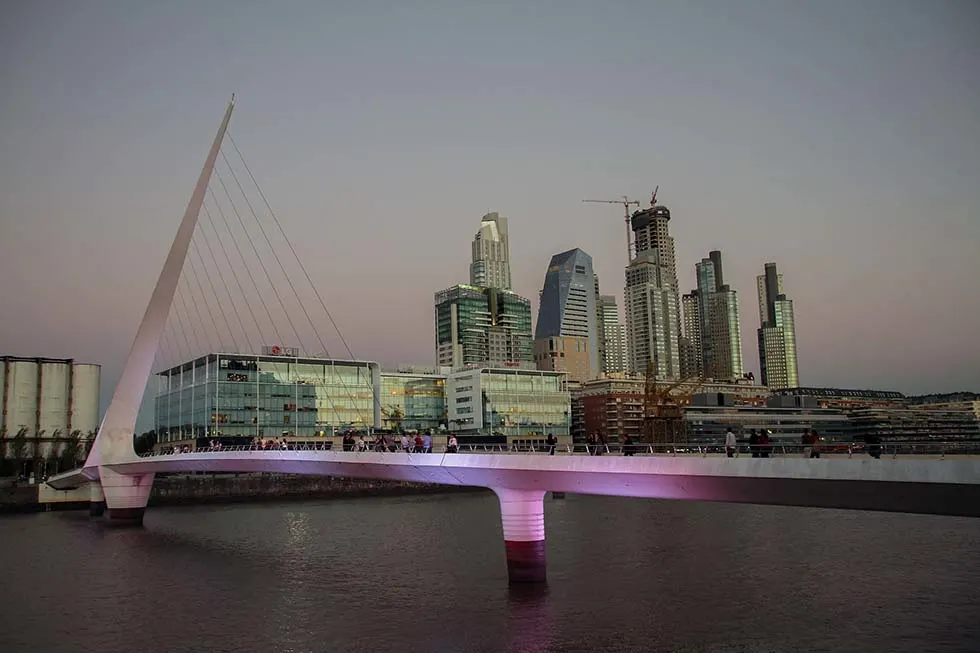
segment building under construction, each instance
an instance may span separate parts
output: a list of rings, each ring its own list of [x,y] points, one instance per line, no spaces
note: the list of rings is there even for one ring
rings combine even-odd
[[[682,442],[687,439],[678,435],[678,430],[684,423],[683,406],[687,406],[695,392],[729,397],[734,406],[765,406],[770,392],[764,387],[750,383],[682,382],[672,387],[669,398],[657,410],[656,401],[647,398],[647,385],[643,377],[616,375],[587,381],[572,391],[573,434],[576,442],[584,443],[587,433],[601,433],[610,444],[618,441],[626,434],[635,442],[665,441],[666,436],[677,437]],[[652,391],[661,394],[666,388],[659,388]],[[670,401],[677,402],[676,412]],[[681,416],[680,426],[677,419],[678,412]],[[660,421],[655,421],[659,410]]]

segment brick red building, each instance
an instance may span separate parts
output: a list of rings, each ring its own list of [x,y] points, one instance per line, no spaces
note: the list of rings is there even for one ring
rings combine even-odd
[[[581,386],[572,390],[572,432],[574,443],[584,443],[588,433],[597,432],[603,435],[609,443],[619,442],[622,435],[628,434],[636,441],[642,440],[643,426],[644,380],[640,378],[603,378],[584,382]],[[675,393],[683,395],[688,391],[731,394],[735,396],[735,405],[764,405],[770,393],[765,387],[743,383],[710,383],[699,385],[693,383],[680,386]]]

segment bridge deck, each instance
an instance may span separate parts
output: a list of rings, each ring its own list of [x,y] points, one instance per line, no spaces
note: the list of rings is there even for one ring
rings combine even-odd
[[[845,454],[812,459],[795,456],[756,458],[745,455],[733,458],[705,454],[620,456],[477,453],[348,452],[325,450],[224,450],[150,456],[110,465],[115,472],[126,474],[178,472],[267,472],[326,475],[530,490],[547,490],[588,494],[859,509],[971,516],[980,516],[980,456],[917,457],[905,455],[879,459]],[[92,470],[78,471],[50,479],[49,484],[59,488],[91,478]]]

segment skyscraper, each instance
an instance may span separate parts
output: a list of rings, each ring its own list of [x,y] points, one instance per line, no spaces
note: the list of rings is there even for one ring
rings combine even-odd
[[[601,371],[608,374],[613,373],[626,373],[630,372],[626,336],[626,326],[621,322],[618,305],[614,296],[610,295],[600,295],[598,303],[600,341],[601,359]]]
[[[511,290],[511,275],[509,259],[508,219],[494,212],[483,216],[479,230],[475,236],[472,245],[472,262],[470,268],[470,285],[507,290]]]
[[[703,370],[700,302],[698,290],[694,289],[690,293],[682,295],[683,323],[683,335],[679,343],[681,362],[681,372],[682,378],[703,377]]]
[[[697,285],[699,331],[701,344],[701,349],[699,357],[700,365],[700,373],[703,378],[711,378],[709,371],[713,369],[713,345],[709,321],[709,302],[711,295],[718,289],[714,271],[714,262],[709,258],[705,258],[695,265]]]
[[[793,388],[799,386],[793,302],[783,292],[782,275],[777,273],[776,264],[771,262],[764,265],[764,274],[757,277],[757,283],[761,326],[758,330],[758,338],[762,383],[771,389]]]
[[[457,285],[435,294],[436,365],[450,367],[454,370],[483,365],[533,368],[530,301],[510,291],[467,285]]]
[[[599,365],[599,369],[594,371],[595,374],[605,371],[604,360],[605,362],[605,338],[602,307],[598,274],[594,274],[594,290],[595,316],[597,331],[597,346]]]
[[[739,309],[737,293],[726,284],[710,295],[708,306],[708,321],[710,328],[710,340],[712,348],[711,368],[706,368],[706,377],[718,380],[736,379],[743,376],[744,370],[741,346]]]
[[[701,378],[721,380],[740,377],[743,373],[737,293],[724,283],[721,252],[716,249],[695,265],[698,288],[684,297],[685,336],[693,351],[694,366],[687,365],[691,374],[696,372]]]
[[[598,337],[598,328],[596,317],[595,277],[591,256],[578,248],[553,255],[549,265],[540,298],[537,326],[535,331],[534,356],[538,369],[546,370],[567,371],[571,380],[585,381],[598,375],[600,368]]]
[[[636,251],[626,270],[625,302],[630,366],[635,372],[645,372],[652,364],[652,372],[657,379],[676,379],[680,377],[680,304],[675,263],[674,244],[668,229],[670,210],[661,204],[633,213],[630,222]]]

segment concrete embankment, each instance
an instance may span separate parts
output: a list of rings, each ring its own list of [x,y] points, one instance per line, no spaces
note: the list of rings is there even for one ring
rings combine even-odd
[[[340,498],[375,496],[393,496],[468,491],[478,491],[482,489],[419,483],[334,477],[268,474],[178,475],[158,476],[155,481],[149,502],[150,506]],[[89,490],[87,486],[68,491],[58,491],[42,484],[0,488],[0,513],[16,513],[84,509],[89,507]]]
[[[477,491],[482,489],[421,483],[320,476],[257,474],[207,475],[157,477],[148,505],[170,505],[294,499],[342,498],[368,496],[389,496],[467,491]]]

